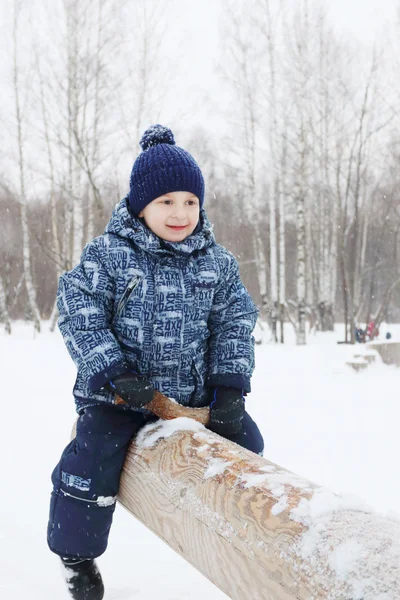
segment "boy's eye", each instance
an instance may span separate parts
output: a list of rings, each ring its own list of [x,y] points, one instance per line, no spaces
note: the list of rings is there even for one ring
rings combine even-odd
[[[185,202],[190,206],[197,205],[197,200],[195,199],[190,199]],[[170,199],[163,199],[162,202],[164,204],[169,205],[173,204],[173,201]]]

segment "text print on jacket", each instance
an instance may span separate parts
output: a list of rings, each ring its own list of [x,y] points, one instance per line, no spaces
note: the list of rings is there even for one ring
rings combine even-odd
[[[79,264],[60,278],[58,292],[59,326],[68,350],[78,369],[74,392],[78,412],[84,408],[104,401],[113,402],[113,395],[106,385],[109,380],[131,368],[150,380],[157,389],[185,406],[204,406],[207,402],[207,386],[227,385],[250,391],[250,380],[254,367],[254,339],[252,335],[257,316],[257,309],[240,279],[237,262],[231,253],[217,244],[205,212],[201,210],[199,231],[180,242],[166,242],[151,232],[141,220],[130,216],[124,199],[116,206],[104,233],[86,245]]]

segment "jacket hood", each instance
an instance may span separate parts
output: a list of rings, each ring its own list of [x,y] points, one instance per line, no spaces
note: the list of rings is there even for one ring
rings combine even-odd
[[[189,236],[180,242],[171,242],[163,240],[151,231],[142,220],[130,214],[127,207],[127,202],[128,196],[125,196],[115,207],[111,216],[110,220],[105,229],[105,233],[111,233],[127,239],[143,250],[153,254],[191,255],[196,251],[204,249],[215,244],[215,237],[212,230],[212,226],[207,217],[204,209],[200,209],[199,227]]]

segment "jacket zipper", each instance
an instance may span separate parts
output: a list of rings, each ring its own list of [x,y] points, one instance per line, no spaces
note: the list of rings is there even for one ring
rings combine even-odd
[[[115,316],[116,319],[120,314],[126,305],[132,293],[136,288],[138,285],[140,281],[140,277],[138,276],[134,276],[127,286],[118,304],[117,310]]]

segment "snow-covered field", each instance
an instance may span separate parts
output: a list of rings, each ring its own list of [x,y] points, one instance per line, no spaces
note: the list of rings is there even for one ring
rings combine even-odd
[[[333,491],[356,494],[381,512],[400,514],[400,490],[398,461],[400,456],[400,370],[378,363],[357,374],[344,365],[345,361],[354,354],[354,347],[335,344],[343,335],[339,326],[336,332],[310,336],[306,347],[296,347],[289,327],[287,334],[288,343],[283,346],[257,345],[256,370],[253,379],[253,391],[247,402],[247,409],[260,426],[265,439],[265,457]],[[75,416],[71,390],[75,375],[75,368],[58,333],[44,333],[34,339],[32,329],[16,323],[11,338],[0,334],[0,378],[2,390],[0,521],[0,597],[9,600],[60,600],[68,598],[61,576],[57,558],[47,550],[46,535],[51,472],[69,438]],[[221,600],[227,597],[120,507],[117,507],[108,550],[99,560],[106,587],[106,600],[137,598],[172,600],[193,599]],[[389,326],[394,339],[400,339],[400,326]]]

